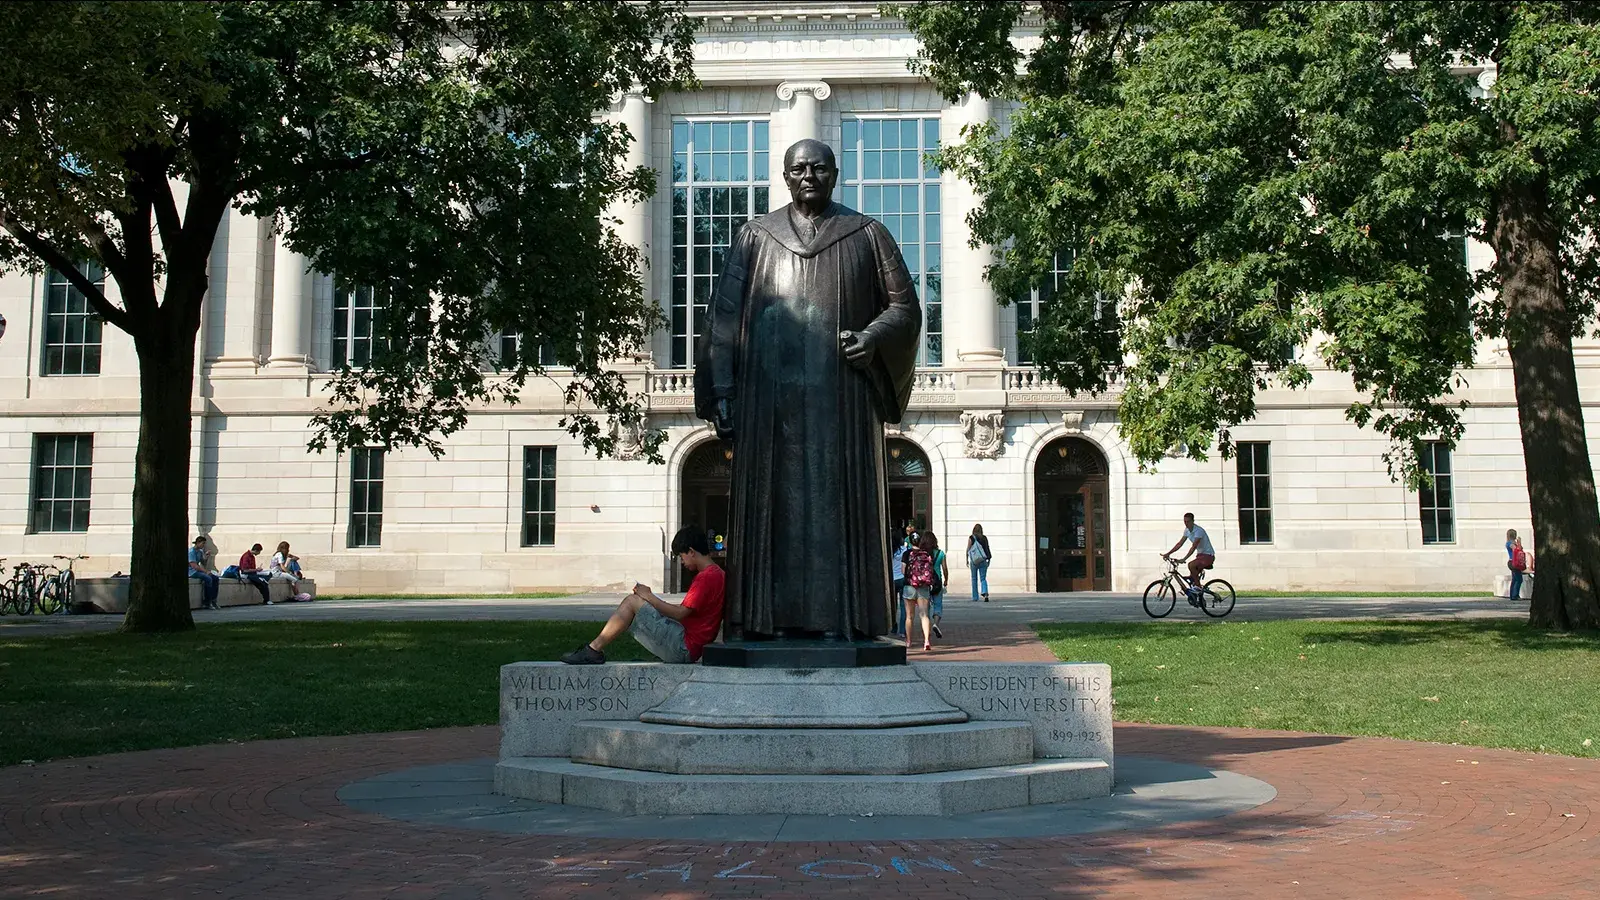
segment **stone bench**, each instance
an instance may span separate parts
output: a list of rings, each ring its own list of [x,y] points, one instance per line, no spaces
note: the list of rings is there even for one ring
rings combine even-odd
[[[1492,589],[1494,597],[1509,599],[1511,574],[1503,574],[1495,577]],[[1532,600],[1534,573],[1524,573],[1520,593],[1520,599]]]
[[[98,611],[121,614],[127,611],[130,578],[122,577],[77,578],[74,588],[74,602],[90,602]],[[224,577],[219,584],[218,605],[225,606],[261,605],[260,593],[253,585]],[[270,599],[275,603],[290,601],[296,588],[285,582],[273,582],[268,585]],[[203,593],[203,584],[197,579],[186,579],[190,608],[199,610]],[[316,596],[316,585],[313,579],[302,579],[297,587],[299,591]]]

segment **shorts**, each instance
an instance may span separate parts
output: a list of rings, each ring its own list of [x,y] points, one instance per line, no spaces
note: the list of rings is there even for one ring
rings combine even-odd
[[[1194,557],[1194,561],[1200,565],[1202,570],[1213,568],[1215,563],[1215,556],[1208,554],[1198,554]]]
[[[629,629],[630,634],[647,650],[663,662],[684,664],[692,662],[684,640],[685,633],[682,623],[666,616],[648,603],[639,608]]]
[[[930,587],[926,586],[918,587],[907,584],[904,588],[902,596],[908,603],[913,601],[922,602],[928,602],[931,596],[930,591]]]

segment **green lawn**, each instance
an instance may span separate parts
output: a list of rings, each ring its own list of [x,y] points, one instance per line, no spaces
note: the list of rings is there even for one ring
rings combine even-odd
[[[283,737],[355,733],[491,723],[497,719],[498,667],[506,662],[555,658],[594,634],[595,623],[531,622],[269,622],[209,625],[189,634],[151,637],[106,633],[34,638],[0,636],[0,764],[137,749]],[[1120,721],[1229,725],[1390,736],[1600,756],[1600,637],[1540,634],[1510,621],[1394,622],[1227,622],[1042,625],[1039,632],[1063,659],[1110,662]],[[627,638],[609,653],[612,659],[645,659],[644,651]]]
[[[534,622],[268,622],[213,625],[182,635],[136,636],[108,633],[56,637],[0,638],[0,764],[128,750],[283,737],[373,732],[492,723],[498,719],[498,667],[512,661],[554,659],[595,635],[598,623]],[[611,659],[651,659],[630,637],[607,650]]]
[[[1421,622],[1331,622],[1313,621],[1040,625],[1037,631],[1060,659],[1106,662],[1112,667],[1117,720],[1169,724],[1237,726],[1393,737],[1600,757],[1600,635],[1549,634],[1506,620]]]

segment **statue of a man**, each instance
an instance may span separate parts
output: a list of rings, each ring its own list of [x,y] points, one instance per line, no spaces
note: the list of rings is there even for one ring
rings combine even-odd
[[[846,640],[872,638],[890,631],[890,593],[883,425],[900,421],[910,397],[922,315],[913,282],[896,243],[882,223],[830,201],[838,175],[832,150],[816,140],[802,140],[785,152],[784,175],[793,203],[745,224],[728,250],[710,307],[710,326],[700,349],[695,410],[734,446],[728,539],[727,638],[824,637]]]

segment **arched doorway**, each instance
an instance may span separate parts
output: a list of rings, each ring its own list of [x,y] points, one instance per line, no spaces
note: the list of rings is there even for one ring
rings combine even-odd
[[[1060,438],[1047,445],[1035,465],[1037,591],[1046,592],[1111,589],[1109,529],[1108,467],[1104,455],[1087,441],[1077,438]]]
[[[696,526],[706,530],[712,550],[712,558],[725,567],[725,551],[729,517],[729,499],[733,452],[727,443],[717,438],[702,443],[690,452],[683,465],[680,484],[681,507],[680,522],[685,526]],[[679,584],[673,587],[678,590],[686,589],[693,577],[681,567],[678,572]]]
[[[931,493],[931,467],[925,454],[913,442],[900,438],[891,438],[886,441],[885,452],[889,516],[893,535],[899,535],[908,521],[920,531],[930,526]]]

